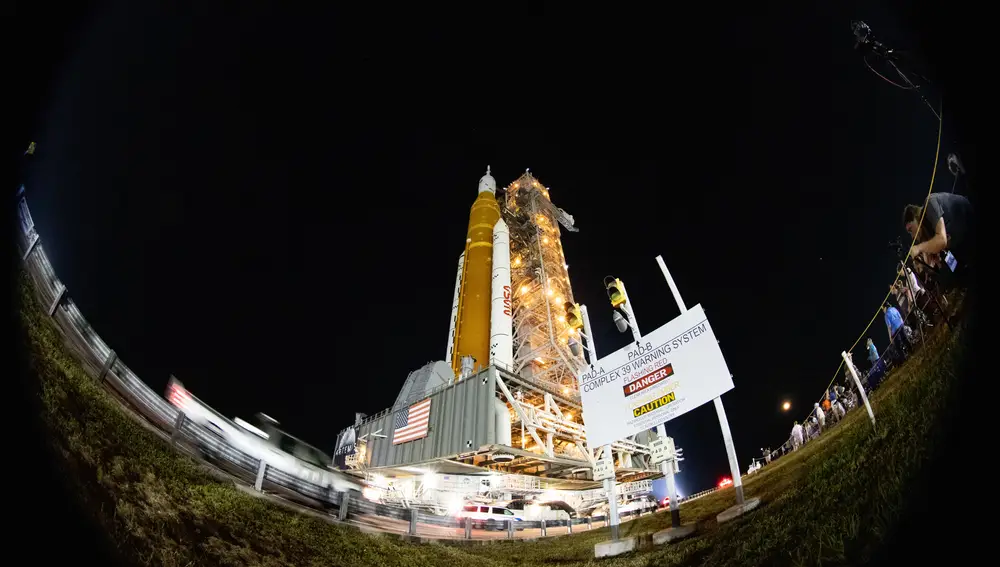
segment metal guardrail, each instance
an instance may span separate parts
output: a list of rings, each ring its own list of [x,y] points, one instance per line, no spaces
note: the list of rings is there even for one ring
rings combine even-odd
[[[191,446],[220,469],[254,485],[257,490],[274,489],[290,491],[318,502],[323,506],[337,507],[341,521],[353,515],[377,516],[410,522],[409,533],[416,535],[422,527],[465,529],[465,539],[471,538],[473,524],[479,529],[508,530],[508,537],[513,538],[515,530],[540,529],[545,536],[548,528],[587,525],[592,529],[594,521],[608,522],[602,517],[547,521],[520,521],[478,520],[421,513],[417,510],[369,501],[347,493],[340,493],[292,475],[234,447],[208,429],[185,418],[179,419],[179,410],[150,388],[128,367],[96,332],[67,294],[66,286],[58,279],[33,226],[31,222],[28,234],[21,233],[19,245],[25,270],[33,282],[37,297],[48,310],[84,369],[97,380],[108,387],[139,415],[165,434],[175,443]],[[22,214],[28,214],[26,202],[20,202]],[[621,515],[624,519],[639,515],[639,511]]]
[[[717,487],[711,488],[678,500],[679,503],[692,501],[707,495],[717,492],[721,488]]]

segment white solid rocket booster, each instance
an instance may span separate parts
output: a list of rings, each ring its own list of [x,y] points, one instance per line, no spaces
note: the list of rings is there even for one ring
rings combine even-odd
[[[450,319],[449,336],[445,360],[448,364],[452,363],[453,350],[455,341],[455,334],[457,322],[457,314],[459,303],[459,297],[464,259],[464,251],[460,256],[458,262],[458,267],[453,297],[453,304]]]
[[[513,363],[512,324],[512,313],[509,230],[504,221],[499,219],[493,229],[491,296],[490,332],[490,364],[512,371]]]

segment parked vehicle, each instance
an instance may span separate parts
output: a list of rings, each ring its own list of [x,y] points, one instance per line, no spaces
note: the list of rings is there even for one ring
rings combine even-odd
[[[518,517],[513,511],[505,508],[494,506],[471,504],[467,504],[457,513],[457,517],[462,518],[468,517],[472,519],[472,527],[479,529],[491,529],[502,530],[507,529],[507,521],[512,520],[516,523],[523,522],[522,518]],[[523,529],[516,526],[515,529]]]
[[[516,499],[511,501],[507,505],[507,509],[512,510],[514,515],[525,521],[536,521],[540,520],[553,521],[565,521],[578,516],[576,510],[564,501],[551,501],[543,502],[532,500]]]
[[[658,506],[657,502],[652,495],[647,494],[630,498],[624,503],[618,506],[618,511],[619,515],[629,513],[642,513],[656,510]]]

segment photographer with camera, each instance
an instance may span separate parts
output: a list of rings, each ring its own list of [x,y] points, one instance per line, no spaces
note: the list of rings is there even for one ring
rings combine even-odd
[[[916,205],[907,205],[903,212],[903,223],[908,233],[916,240],[910,251],[910,256],[917,261],[922,262],[941,273],[946,269],[950,272],[954,272],[962,287],[967,287],[970,281],[974,252],[971,237],[974,231],[974,210],[970,202],[966,197],[951,193],[931,193],[923,207]]]

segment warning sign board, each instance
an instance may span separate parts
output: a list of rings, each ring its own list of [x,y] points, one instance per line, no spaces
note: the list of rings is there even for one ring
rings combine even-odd
[[[661,438],[655,438],[650,442],[649,447],[651,452],[652,462],[655,465],[667,460],[668,456],[668,447],[665,439]]]
[[[626,347],[601,359],[578,375],[588,442],[593,447],[604,445],[654,427],[700,406],[734,387],[731,375],[713,331],[701,305],[697,305],[673,320]]]
[[[615,478],[614,465],[613,458],[609,455],[605,455],[603,451],[601,457],[596,460],[593,472],[593,481],[601,481]]]

